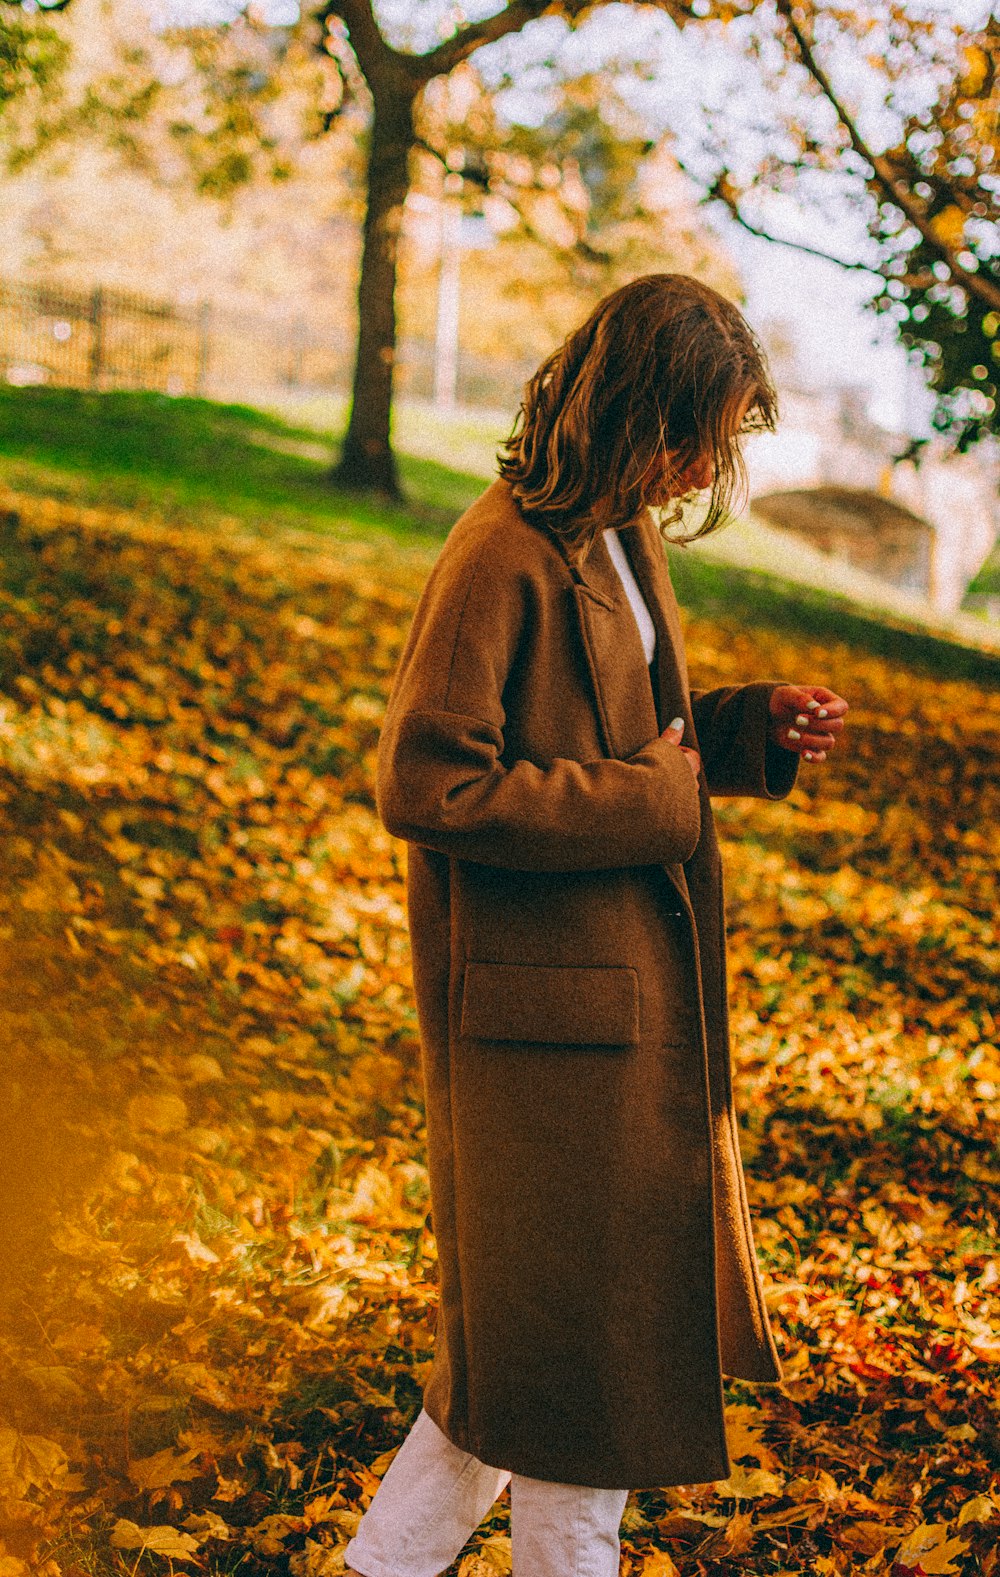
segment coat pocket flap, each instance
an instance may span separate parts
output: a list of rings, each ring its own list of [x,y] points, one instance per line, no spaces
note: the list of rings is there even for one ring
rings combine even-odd
[[[461,1008],[460,1033],[476,1039],[537,1043],[608,1045],[636,1044],[639,1040],[639,975],[633,967],[620,965],[552,966],[469,960],[466,965]]]

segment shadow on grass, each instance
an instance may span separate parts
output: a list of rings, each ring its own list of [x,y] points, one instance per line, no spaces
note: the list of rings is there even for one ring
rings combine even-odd
[[[402,457],[400,465],[407,500],[399,504],[353,494],[334,486],[327,475],[338,450],[334,435],[295,425],[251,407],[150,392],[116,391],[104,393],[52,388],[11,389],[0,386],[0,454],[88,479],[103,501],[125,507],[152,507],[166,515],[190,505],[206,504],[241,515],[277,512],[285,519],[320,530],[347,523],[397,534],[443,536],[458,513],[482,491],[482,480],[431,461]]]
[[[867,612],[845,599],[759,572],[733,568],[694,556],[681,548],[669,548],[668,557],[671,578],[679,601],[694,614],[741,626],[791,633],[824,644],[838,641],[865,653],[900,662],[910,668],[951,680],[970,679],[981,686],[1000,686],[1000,654],[970,647],[906,624],[890,615]]]

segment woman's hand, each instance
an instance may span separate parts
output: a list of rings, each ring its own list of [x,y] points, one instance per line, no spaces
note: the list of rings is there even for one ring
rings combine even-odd
[[[770,695],[769,739],[776,744],[801,755],[804,760],[822,762],[836,743],[836,738],[844,727],[843,717],[848,709],[848,702],[824,686],[778,685]]]
[[[677,717],[661,732],[661,737],[668,737],[681,749],[696,780],[698,779],[701,766],[701,756],[697,749],[679,744],[685,726],[683,718]]]

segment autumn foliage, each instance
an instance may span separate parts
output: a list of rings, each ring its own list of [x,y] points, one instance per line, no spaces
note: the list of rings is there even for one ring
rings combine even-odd
[[[372,801],[374,753],[386,691],[428,561],[300,535],[186,531],[157,522],[7,494],[0,526],[0,1026],[4,1047],[0,1326],[0,1575],[190,1570],[323,1577],[342,1571],[342,1549],[418,1407],[432,1349],[436,1287],[404,898],[405,849],[380,828]],[[849,740],[782,802],[716,801],[728,882],[737,1099],[756,1232],[786,1378],[780,1386],[730,1386],[730,1481],[633,1494],[622,1527],[624,1573],[990,1574],[1000,1569],[1000,1240],[1000,1026],[996,873],[1000,796],[1000,682],[945,679],[847,644],[692,615],[686,632],[693,683],[769,677],[830,683],[851,702]],[[506,1495],[458,1563],[464,1577],[489,1577],[510,1567]]]

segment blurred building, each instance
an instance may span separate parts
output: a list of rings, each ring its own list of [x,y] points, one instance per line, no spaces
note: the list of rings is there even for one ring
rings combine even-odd
[[[909,435],[883,428],[866,413],[870,390],[858,385],[810,388],[784,380],[779,387],[781,417],[777,433],[756,435],[745,445],[752,505],[768,522],[799,534],[820,550],[836,555],[901,588],[921,593],[936,610],[947,614],[960,608],[968,586],[1000,537],[1000,456],[997,446],[985,443],[965,456],[948,456],[943,439],[933,438],[920,450],[919,459],[897,460],[909,448]]]

